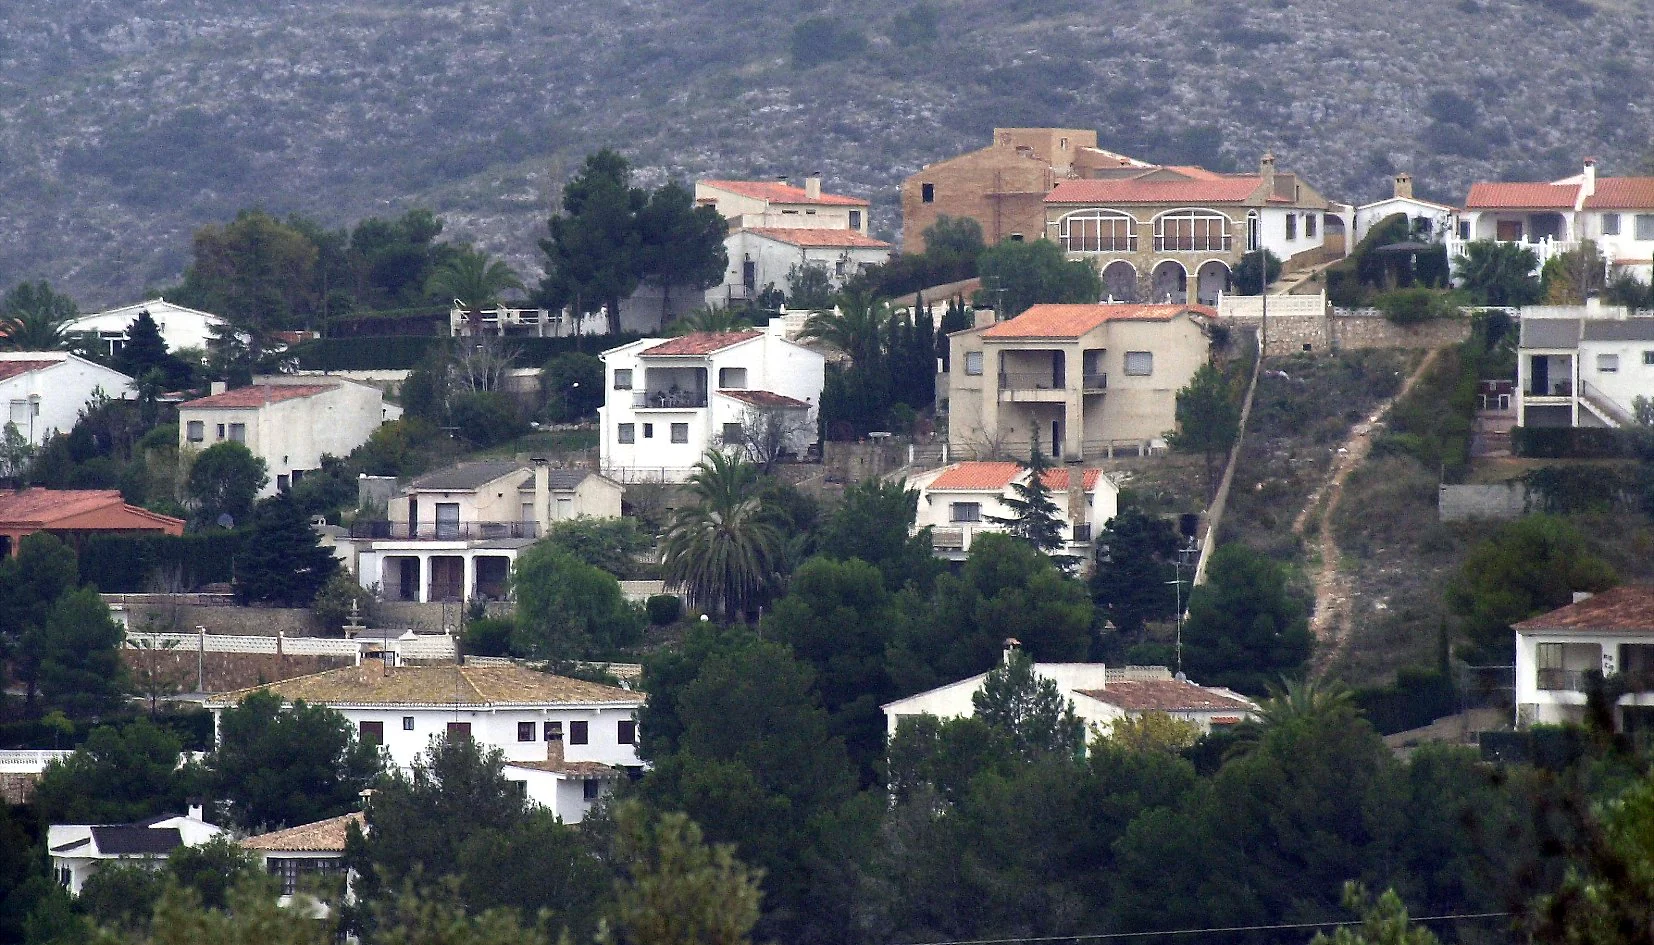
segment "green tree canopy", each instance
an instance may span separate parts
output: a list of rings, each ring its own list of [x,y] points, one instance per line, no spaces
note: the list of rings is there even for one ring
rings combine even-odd
[[[549,539],[538,542],[518,557],[511,577],[517,601],[516,627],[511,637],[512,650],[519,655],[558,660],[579,659],[633,643],[641,634],[645,622],[639,608],[625,600],[615,576],[581,560],[565,546]]]
[[[1224,686],[1252,694],[1263,694],[1281,675],[1295,673],[1308,658],[1313,644],[1303,605],[1289,594],[1283,569],[1269,559],[1238,544],[1221,546],[1208,563],[1207,582],[1192,590],[1182,636],[1184,669],[1201,684]]]
[[[638,568],[637,556],[649,549],[652,540],[643,533],[636,518],[581,518],[552,523],[542,538],[545,543],[559,547],[584,563],[600,569],[619,579],[629,579]]]
[[[1014,481],[1011,485],[1011,496],[1001,500],[1011,513],[1006,516],[987,516],[989,521],[1005,526],[1007,533],[1027,542],[1041,552],[1048,553],[1061,548],[1064,543],[1064,519],[1045,481],[1045,474],[1051,467],[1048,456],[1036,446],[1031,449],[1029,461],[1024,465],[1027,472],[1027,481]]]
[[[1095,266],[1088,260],[1070,261],[1056,243],[1042,238],[1023,242],[1007,240],[985,250],[978,257],[978,270],[983,284],[977,302],[1003,309],[997,313],[1001,320],[1019,315],[1035,303],[1097,303],[1103,292],[1100,276]]]
[[[1537,257],[1532,250],[1517,243],[1503,243],[1490,240],[1477,240],[1466,245],[1465,252],[1453,261],[1460,285],[1482,304],[1497,306],[1517,306],[1533,304],[1541,298],[1540,281],[1535,271],[1538,267]]]
[[[187,486],[189,494],[199,504],[198,517],[205,523],[216,523],[220,515],[228,515],[237,522],[246,522],[257,494],[268,481],[267,466],[263,460],[255,456],[243,443],[225,441],[213,444],[196,456],[190,469]]]
[[[1177,594],[1170,584],[1176,577],[1174,563],[1183,543],[1174,525],[1164,518],[1147,514],[1138,508],[1128,504],[1098,530],[1096,543],[1097,559],[1090,583],[1096,605],[1122,634],[1133,635],[1141,632],[1146,621],[1160,621],[1175,617]]]
[[[193,261],[186,271],[183,285],[175,295],[183,303],[222,315],[235,329],[259,335],[278,328],[295,327],[314,311],[316,303],[314,274],[319,250],[304,233],[260,210],[241,210],[229,224],[209,224],[196,231],[193,241]]]
[[[981,689],[971,696],[976,716],[991,727],[1003,733],[1018,756],[1029,760],[1049,754],[1079,757],[1085,750],[1086,726],[1075,714],[1073,705],[1054,681],[1035,673],[1033,661],[1017,649],[999,666],[988,672]]]
[[[321,546],[320,537],[302,508],[289,491],[285,491],[258,504],[252,517],[251,533],[238,562],[235,585],[236,596],[242,603],[257,601],[292,607],[308,607],[339,567],[338,561],[328,549]]]
[[[905,483],[876,479],[867,479],[846,488],[843,499],[822,524],[817,535],[817,552],[823,556],[843,561],[854,558],[870,563],[880,570],[885,588],[895,592],[913,581],[923,591],[927,591],[942,568],[932,552],[928,529],[917,534],[909,533],[916,518],[918,492]]]
[[[354,725],[333,709],[300,701],[287,706],[279,695],[259,691],[221,714],[218,725],[218,745],[205,762],[214,794],[227,802],[228,813],[234,822],[250,829],[275,829],[313,822],[347,813],[359,805],[361,791],[373,785],[384,770],[379,747],[357,739]]]
[[[192,783],[193,772],[177,766],[182,745],[173,734],[142,717],[121,727],[101,726],[94,728],[80,747],[64,760],[49,764],[37,785],[32,801],[44,823],[129,823],[165,812],[178,813]]]
[[[1204,457],[1208,496],[1215,496],[1219,466],[1239,436],[1240,407],[1227,380],[1213,364],[1205,363],[1199,368],[1188,384],[1177,393],[1175,412],[1177,428],[1167,433],[1168,445],[1181,452],[1199,453]]]
[[[693,291],[704,291],[722,282],[728,262],[724,241],[729,224],[715,206],[696,206],[692,190],[674,180],[651,192],[637,216],[642,236],[642,267],[648,278],[662,289],[661,320],[663,327],[671,309],[671,292],[674,287],[686,287]]]
[[[124,632],[95,588],[89,587],[67,591],[54,602],[43,624],[25,634],[22,648],[37,668],[39,689],[45,704],[74,717],[95,715],[116,709],[123,704],[130,680],[118,654]]]
[[[568,352],[549,359],[541,370],[541,389],[544,396],[545,418],[553,422],[573,422],[592,416],[605,401],[604,368],[602,361],[596,356],[579,352]]]
[[[425,284],[425,293],[443,302],[456,301],[473,310],[490,308],[498,304],[503,293],[524,287],[521,280],[504,261],[490,258],[487,253],[469,248],[461,248],[433,270]]]
[[[646,808],[629,801],[617,810],[613,858],[626,869],[626,879],[615,882],[615,900],[609,911],[613,931],[599,938],[600,943],[625,943],[629,945],[747,945],[760,914],[760,872],[750,870],[736,859],[731,844],[705,844],[700,827],[682,813],[668,813],[651,822]]]
[[[539,242],[548,264],[540,289],[541,303],[556,309],[570,304],[576,312],[587,313],[607,309],[610,334],[620,334],[619,303],[636,289],[645,273],[644,241],[637,220],[648,199],[644,191],[631,185],[631,166],[617,153],[606,149],[589,156],[579,172],[564,186],[562,211],[548,220],[549,237]]]
[[[763,598],[783,559],[782,539],[760,497],[757,469],[751,464],[717,451],[708,451],[684,487],[691,501],[677,510],[664,538],[664,579],[685,585],[690,603],[732,620],[745,614]]]
[[[77,316],[78,310],[72,299],[54,291],[46,281],[20,282],[0,298],[0,348],[16,351],[40,351],[63,349],[69,341],[65,334],[66,323]]]
[[[1262,287],[1260,283],[1260,267],[1266,267],[1268,280],[1271,284],[1279,278],[1282,268],[1282,261],[1266,248],[1244,254],[1234,270],[1231,281],[1235,292],[1242,295],[1262,295]]]

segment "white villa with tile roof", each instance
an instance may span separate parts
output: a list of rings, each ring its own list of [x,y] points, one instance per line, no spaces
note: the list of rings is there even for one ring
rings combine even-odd
[[[0,418],[0,427],[14,426],[30,444],[41,446],[56,434],[70,432],[99,392],[113,399],[126,399],[133,395],[134,387],[131,378],[113,369],[67,352],[0,352],[0,403],[7,410]]]
[[[1464,253],[1467,242],[1485,240],[1521,244],[1534,252],[1539,268],[1552,257],[1578,248],[1583,240],[1595,241],[1610,274],[1628,273],[1647,284],[1654,264],[1654,177],[1598,177],[1596,159],[1586,157],[1579,174],[1551,182],[1474,182],[1466,199],[1456,238],[1448,242],[1450,258]]]
[[[197,846],[222,833],[222,828],[204,821],[201,807],[193,804],[185,815],[163,815],[133,824],[53,824],[48,826],[47,843],[55,880],[72,895],[79,895],[86,881],[107,862],[155,866],[180,846]]]
[[[1012,515],[1004,500],[1013,497],[1012,485],[1029,482],[1030,470],[1016,462],[959,462],[909,478],[907,484],[919,493],[914,532],[930,527],[934,551],[939,557],[961,561],[967,556],[974,536],[987,532],[1004,532],[1007,527],[992,520]],[[1062,554],[1086,556],[1096,530],[1117,515],[1119,489],[1113,479],[1098,469],[1073,466],[1049,468],[1042,479],[1064,522],[1063,530],[1069,541]],[[1077,473],[1080,478],[1077,483],[1070,478]]]
[[[642,764],[637,753],[637,715],[645,699],[631,690],[557,676],[510,664],[396,665],[367,659],[360,664],[219,695],[206,702],[217,723],[224,711],[255,691],[269,691],[287,700],[326,705],[346,716],[362,738],[382,745],[390,761],[407,770],[437,736],[474,739],[484,750],[499,749],[504,756],[506,777],[522,784],[526,796],[571,823],[580,820],[596,800]]]
[[[707,451],[741,443],[743,426],[772,411],[782,413],[791,438],[790,451],[801,456],[817,442],[816,421],[824,381],[825,359],[822,353],[783,338],[780,318],[767,328],[721,333],[694,333],[675,338],[648,338],[605,351],[606,403],[600,410],[600,454],[604,474],[620,482],[684,482]]]
[[[257,857],[262,867],[280,883],[279,904],[288,906],[304,878],[342,875],[346,872],[343,861],[350,824],[356,824],[360,830],[364,822],[363,815],[358,811],[341,816],[243,838],[239,845]]]

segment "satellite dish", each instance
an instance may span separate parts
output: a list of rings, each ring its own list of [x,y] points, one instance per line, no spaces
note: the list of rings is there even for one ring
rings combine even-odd
[[[227,529],[233,528],[234,524],[234,519],[229,513],[220,513],[216,519],[216,523],[219,527]]]

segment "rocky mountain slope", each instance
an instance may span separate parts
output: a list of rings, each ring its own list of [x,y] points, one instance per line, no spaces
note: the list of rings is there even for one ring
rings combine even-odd
[[[439,210],[450,228],[532,271],[544,217],[563,177],[588,151],[607,144],[628,153],[649,183],[671,176],[825,174],[832,189],[873,197],[877,229],[896,231],[895,184],[919,165],[982,144],[993,125],[1044,124],[1096,127],[1105,146],[1155,159],[1251,166],[1266,147],[1334,198],[1357,201],[1384,194],[1391,169],[1411,169],[1423,194],[1457,200],[1476,177],[1569,174],[1586,153],[1602,158],[1607,173],[1634,171],[1649,148],[1652,62],[1634,51],[1649,48],[1654,27],[1630,2],[1574,0],[1263,0],[929,0],[927,4],[780,0],[211,0],[0,0],[0,283],[42,276],[64,285],[88,308],[119,302],[179,274],[193,228],[254,205],[340,224],[421,204]]]

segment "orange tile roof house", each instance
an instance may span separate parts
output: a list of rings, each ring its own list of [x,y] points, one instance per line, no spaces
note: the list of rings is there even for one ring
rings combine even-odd
[[[1629,683],[1628,691],[1617,699],[1614,711],[1616,729],[1646,741],[1654,732],[1654,586],[1624,585],[1594,594],[1575,593],[1576,602],[1515,624],[1515,720],[1518,727],[1583,722],[1588,692],[1594,679],[1621,676]]]
[[[0,493],[0,553],[15,557],[22,538],[38,532],[47,532],[76,547],[90,535],[144,533],[182,535],[185,524],[182,520],[158,514],[127,504],[117,490],[56,490],[34,487],[21,491]]]
[[[1215,311],[1199,305],[1114,303],[1089,305],[1036,305],[1014,318],[951,333],[946,387],[948,394],[948,440],[950,455],[968,458],[1025,457],[1034,446],[1064,461],[1110,458],[1121,451],[1142,454],[1162,447],[1164,434],[1175,426],[1175,395],[1210,356],[1206,329]]]
[[[968,554],[973,538],[985,532],[1005,532],[1005,527],[993,520],[1012,515],[1004,500],[1013,497],[1012,485],[1029,482],[1029,470],[1018,462],[972,461],[955,463],[911,477],[907,484],[919,493],[914,532],[930,528],[933,548],[938,557],[962,561]],[[1118,485],[1099,469],[1070,465],[1047,469],[1041,480],[1060,511],[1066,543],[1060,554],[1079,558],[1085,571],[1089,566],[1092,537],[1118,512]]]
[[[1654,262],[1654,177],[1599,177],[1596,159],[1585,158],[1579,174],[1551,182],[1475,182],[1468,192],[1458,231],[1448,245],[1451,258],[1463,253],[1468,242],[1483,240],[1522,244],[1534,252],[1537,268],[1559,254],[1576,249],[1585,239],[1595,242],[1602,253],[1610,276],[1623,272],[1649,283]]]

